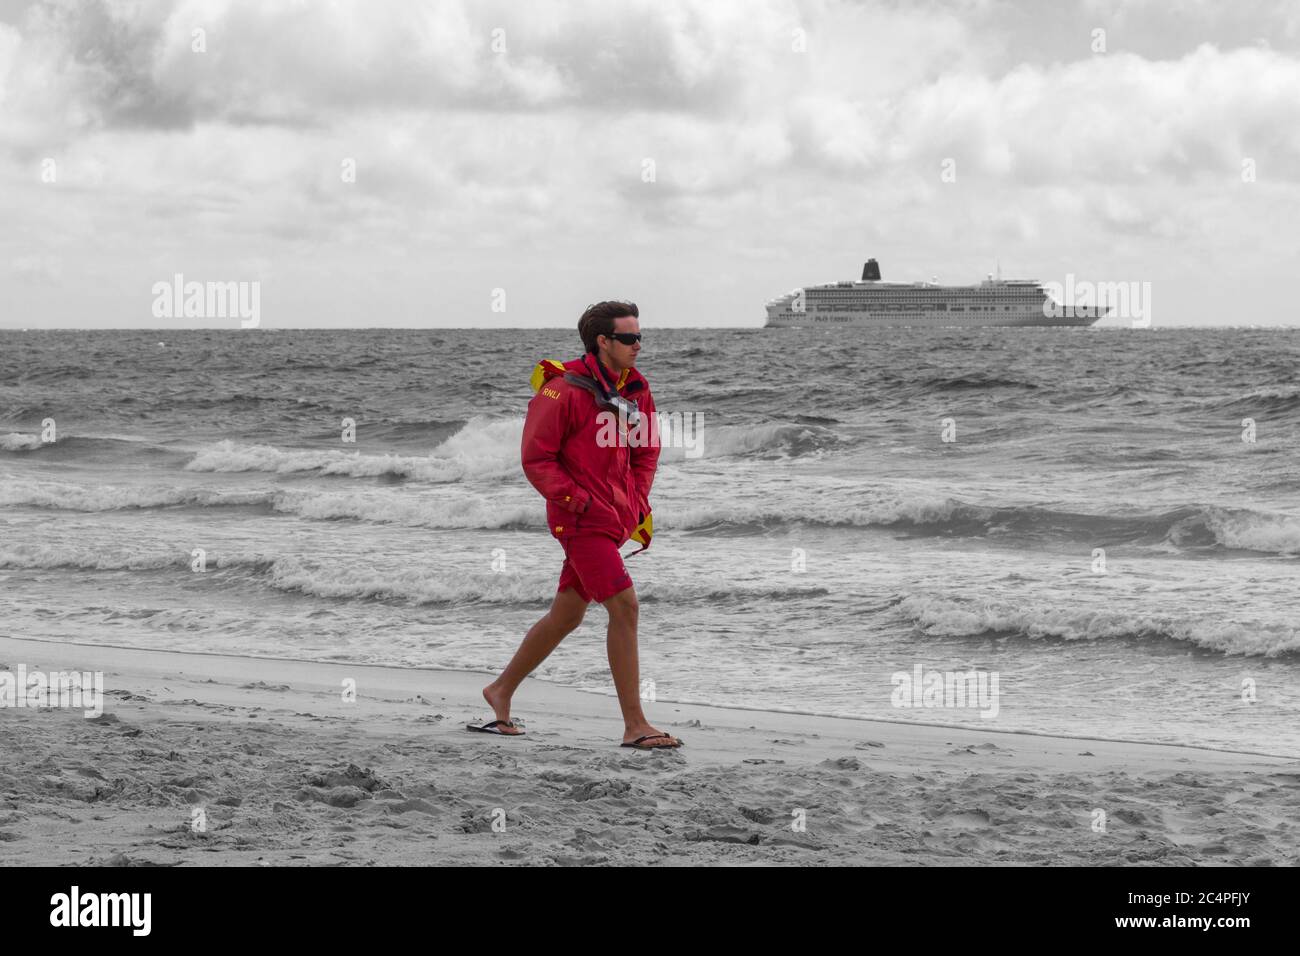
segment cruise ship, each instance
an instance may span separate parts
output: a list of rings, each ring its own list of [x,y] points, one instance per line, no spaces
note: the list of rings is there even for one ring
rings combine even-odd
[[[991,274],[981,284],[961,286],[922,282],[908,283],[882,281],[877,260],[869,259],[864,265],[861,281],[843,281],[797,289],[766,303],[767,319],[765,327],[829,326],[886,327],[1088,326],[1109,314],[1110,309],[1103,304],[1088,306],[1061,305],[1038,281],[994,278]]]

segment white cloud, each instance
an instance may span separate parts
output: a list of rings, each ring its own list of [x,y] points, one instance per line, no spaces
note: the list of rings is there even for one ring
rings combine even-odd
[[[1300,62],[1288,50],[1256,45],[1230,47],[1186,34],[1177,53],[1160,59],[1134,50],[1133,38],[1154,34],[1162,12],[1154,4],[1109,2],[1074,12],[996,2],[926,4],[917,8],[830,0],[696,3],[679,0],[505,2],[264,4],[248,0],[40,4],[12,27],[0,24],[0,186],[13,198],[0,248],[13,261],[61,259],[71,287],[82,270],[196,271],[259,260],[284,283],[294,282],[294,260],[329,280],[331,263],[400,265],[408,249],[479,251],[482,263],[523,248],[540,261],[566,247],[594,268],[612,256],[630,264],[700,241],[740,258],[802,268],[784,247],[821,259],[859,242],[906,248],[944,260],[958,247],[1032,249],[1045,259],[1102,253],[1107,235],[1161,242],[1176,260],[1180,240],[1199,244],[1207,215],[1228,235],[1246,236],[1258,221],[1257,201],[1281,211],[1300,205]],[[1017,32],[1022,19],[1060,25],[1049,56]],[[1228,15],[1200,3],[1187,14],[1210,34],[1225,34]],[[1111,53],[1093,55],[1086,46],[1090,21],[1107,24]],[[1256,159],[1260,180],[1253,192],[1239,189],[1241,159]],[[38,184],[39,163],[47,155],[59,164],[58,184]],[[704,266],[676,273],[678,283],[709,283]],[[957,183],[940,182],[940,162],[957,161]],[[1283,38],[1294,20],[1277,15],[1267,25]],[[191,50],[192,30],[206,30],[206,53]],[[345,157],[356,162],[355,184],[339,177]],[[641,162],[656,162],[656,183],[641,181]],[[791,48],[795,29],[807,31],[807,52]],[[497,28],[508,52],[490,49]],[[816,278],[802,274],[773,291]],[[1232,187],[1234,204],[1216,198]],[[412,269],[410,290],[425,279]]]

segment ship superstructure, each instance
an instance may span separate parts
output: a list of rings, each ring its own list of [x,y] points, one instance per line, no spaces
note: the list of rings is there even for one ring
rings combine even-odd
[[[869,258],[864,266],[861,280],[830,283],[800,288],[768,302],[766,326],[847,326],[894,327],[923,326],[945,327],[986,326],[1090,326],[1111,311],[1103,304],[1092,306],[1069,306],[1058,303],[1038,281],[989,277],[977,285],[941,285],[936,282],[897,283],[883,281],[877,261]]]

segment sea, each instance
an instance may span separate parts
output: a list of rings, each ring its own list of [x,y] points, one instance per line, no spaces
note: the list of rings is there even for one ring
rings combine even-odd
[[[651,719],[671,719],[672,702],[1300,755],[1300,329],[861,329],[657,328],[646,320],[640,361],[661,415],[683,424],[666,435],[651,495],[655,533],[651,548],[626,560],[640,603],[641,680]],[[496,674],[553,599],[564,553],[547,531],[543,501],[521,472],[520,441],[534,364],[582,354],[575,329],[0,330],[0,635],[183,652],[465,670]],[[622,732],[605,655],[605,609],[591,604],[585,620],[535,672],[535,678],[610,696],[611,737]],[[529,718],[527,684],[515,698],[514,714]]]

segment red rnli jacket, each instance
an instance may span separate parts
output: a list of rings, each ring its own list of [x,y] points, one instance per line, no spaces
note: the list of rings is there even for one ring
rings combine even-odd
[[[549,531],[559,540],[579,534],[602,534],[614,538],[619,546],[631,538],[642,545],[634,554],[648,547],[653,533],[648,499],[660,452],[654,405],[647,380],[634,368],[626,370],[617,379],[592,353],[566,363],[545,359],[534,368],[531,384],[535,394],[529,403],[522,436],[521,458],[526,478],[545,497]],[[607,439],[619,429],[617,415],[602,416],[594,393],[565,380],[566,371],[587,379],[603,373],[605,383],[616,385],[618,394],[636,402],[645,424],[612,443]]]

